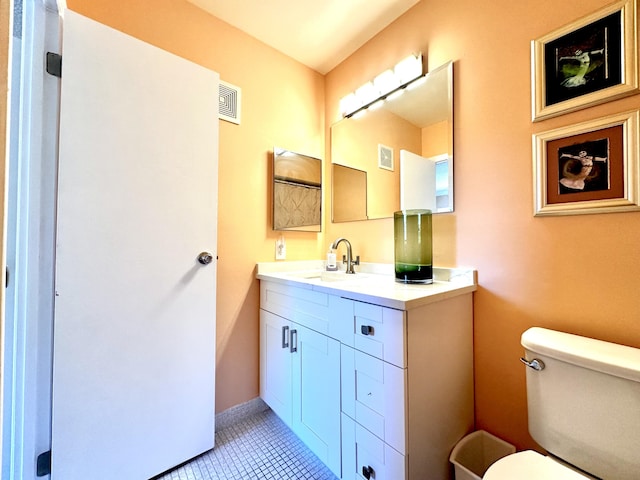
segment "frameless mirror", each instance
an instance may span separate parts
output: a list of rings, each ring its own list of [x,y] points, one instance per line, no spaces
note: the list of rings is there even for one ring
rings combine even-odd
[[[301,154],[280,148],[274,147],[273,160],[273,230],[280,230],[310,231],[317,232],[321,231],[322,171],[322,165],[320,159]]]
[[[332,178],[332,218],[334,222],[392,217],[394,212],[402,209],[427,208],[436,213],[453,211],[453,63],[449,62],[424,76],[421,82],[411,89],[407,88],[397,98],[388,98],[380,108],[339,121],[331,127],[331,153],[334,166]],[[340,199],[351,198],[355,191],[345,193],[344,189],[352,189],[348,183],[336,181],[335,164],[366,172],[366,189],[359,201],[366,205],[366,211],[358,219],[342,213],[343,209],[351,207],[349,203]]]

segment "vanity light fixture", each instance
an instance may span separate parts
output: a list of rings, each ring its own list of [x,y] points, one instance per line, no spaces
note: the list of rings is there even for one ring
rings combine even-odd
[[[348,118],[359,112],[363,112],[368,109],[381,105],[386,99],[390,99],[402,93],[404,88],[410,87],[413,82],[418,82],[423,76],[422,53],[417,54],[413,54],[400,61],[393,69],[388,69],[377,76],[340,100],[340,111],[343,117]]]

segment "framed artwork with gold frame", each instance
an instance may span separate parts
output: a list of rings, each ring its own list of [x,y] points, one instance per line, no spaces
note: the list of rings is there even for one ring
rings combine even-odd
[[[537,121],[598,104],[638,92],[637,27],[637,0],[622,0],[562,27],[532,42],[531,46],[532,90],[532,120]]]
[[[606,213],[640,210],[640,190],[638,178],[640,167],[639,137],[640,109],[532,135],[533,137],[534,216]]]

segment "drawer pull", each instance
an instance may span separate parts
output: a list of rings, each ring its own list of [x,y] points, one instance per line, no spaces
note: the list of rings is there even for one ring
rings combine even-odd
[[[363,466],[362,471],[363,476],[367,479],[374,478],[375,478],[375,473],[374,469],[370,466]]]
[[[294,353],[297,352],[297,340],[298,338],[296,329],[292,329],[290,332],[290,353]]]
[[[371,335],[373,335],[374,331],[374,328],[371,326],[366,325],[362,325],[361,328],[361,333],[366,336]]]
[[[285,349],[285,348],[289,348],[289,341],[288,343],[289,335],[288,336],[289,327],[287,326],[283,326],[282,329],[282,348]]]

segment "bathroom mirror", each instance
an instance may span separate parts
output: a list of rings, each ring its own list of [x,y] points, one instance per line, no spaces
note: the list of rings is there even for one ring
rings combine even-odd
[[[273,230],[306,231],[321,232],[322,170],[322,164],[320,159],[276,147],[274,147],[273,156]]]
[[[420,83],[413,88],[406,88],[401,95],[386,101],[380,108],[340,120],[331,127],[331,148],[332,164],[366,172],[366,189],[359,201],[365,203],[367,211],[358,218],[342,214],[343,208],[351,206],[335,200],[354,194],[342,191],[350,186],[344,182],[336,180],[335,172],[332,168],[332,218],[335,222],[393,217],[394,212],[402,209],[427,208],[436,213],[453,212],[453,63],[449,62],[425,75]]]

